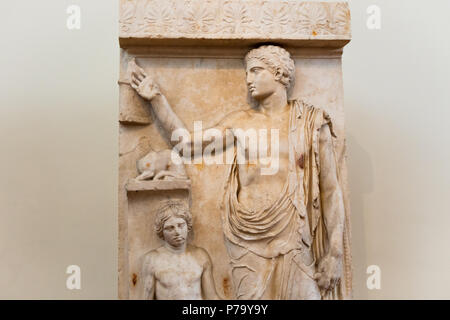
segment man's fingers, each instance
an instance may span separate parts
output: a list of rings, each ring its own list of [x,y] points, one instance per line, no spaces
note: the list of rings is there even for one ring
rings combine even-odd
[[[140,84],[140,81],[133,77],[131,83],[135,84],[138,88]]]
[[[146,77],[147,77],[147,75],[145,71],[143,70],[145,69],[143,69],[138,66],[138,68],[133,71],[133,75],[134,74],[140,78],[142,78],[142,79]]]
[[[138,66],[137,67],[137,71],[143,75],[145,78],[146,74],[143,68],[142,68]]]
[[[323,279],[319,281],[319,286],[325,289],[328,289],[330,286],[330,282],[329,280],[325,280]]]
[[[314,275],[314,279],[316,280],[319,287],[322,288],[327,289],[330,285],[330,279],[328,279],[321,273],[315,273]]]
[[[147,74],[142,70],[143,71],[139,71],[138,74],[138,75],[143,79],[147,77]]]
[[[141,81],[136,75],[135,73],[132,73],[131,79],[139,84]]]
[[[145,76],[139,73],[137,76],[137,78],[141,81],[143,81],[145,78]]]
[[[133,71],[132,76],[135,78],[140,81],[143,81],[145,78],[146,77],[142,74],[138,72],[134,72]]]
[[[137,80],[133,75],[130,80],[130,85],[134,88],[139,86],[139,84]]]
[[[334,288],[339,284],[340,279],[338,278],[333,278],[331,287]]]

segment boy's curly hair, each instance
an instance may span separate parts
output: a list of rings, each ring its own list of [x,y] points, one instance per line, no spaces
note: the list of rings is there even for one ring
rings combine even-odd
[[[160,238],[164,240],[163,229],[164,229],[164,225],[167,220],[172,217],[176,217],[183,218],[186,222],[188,229],[188,234],[192,228],[192,217],[189,209],[183,202],[179,201],[168,201],[158,209],[155,222],[155,230],[157,234]]]

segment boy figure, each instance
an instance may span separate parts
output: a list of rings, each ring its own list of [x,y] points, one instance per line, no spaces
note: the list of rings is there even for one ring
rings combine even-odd
[[[158,211],[155,224],[155,229],[159,237],[164,240],[164,245],[147,253],[143,259],[142,271],[143,291],[143,299],[172,300],[184,300],[219,299],[216,291],[212,274],[212,263],[208,253],[202,248],[187,244],[188,233],[192,228],[192,221],[190,211],[179,201],[170,201],[161,207]]]

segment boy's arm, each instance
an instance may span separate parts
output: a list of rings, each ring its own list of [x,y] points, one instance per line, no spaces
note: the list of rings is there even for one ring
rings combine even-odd
[[[204,269],[202,275],[202,284],[201,282],[202,290],[202,294],[205,300],[219,300],[221,299],[217,293],[213,277],[212,268],[212,262],[210,258],[208,253],[203,249],[201,249],[202,251],[202,258],[204,261]]]
[[[156,281],[153,269],[151,266],[150,256],[145,256],[144,260],[141,273],[142,277],[143,291],[142,299],[147,300],[151,300],[155,299],[155,283]]]

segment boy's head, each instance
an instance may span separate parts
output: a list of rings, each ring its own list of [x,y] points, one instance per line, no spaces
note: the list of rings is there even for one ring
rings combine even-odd
[[[169,201],[159,208],[156,216],[155,227],[156,232],[159,237],[174,247],[181,247],[186,241],[188,235],[192,228],[192,218],[188,208],[182,201]]]

